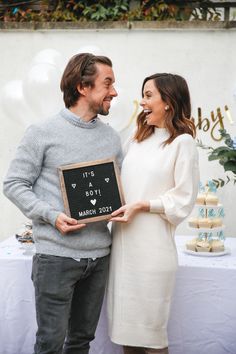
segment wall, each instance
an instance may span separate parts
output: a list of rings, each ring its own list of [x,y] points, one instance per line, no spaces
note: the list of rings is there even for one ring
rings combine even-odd
[[[41,120],[63,106],[59,89],[59,82],[62,70],[68,60],[73,54],[83,51],[91,51],[109,56],[113,61],[116,78],[116,85],[119,95],[106,121],[121,132],[122,140],[126,138],[132,127],[127,128],[128,123],[135,110],[134,100],[140,100],[140,88],[144,77],[156,72],[170,72],[179,74],[185,77],[188,81],[192,98],[193,116],[197,118],[197,108],[201,107],[203,117],[210,119],[210,113],[220,106],[224,119],[224,126],[232,136],[236,136],[235,124],[231,125],[225,114],[224,106],[228,105],[233,118],[236,123],[236,99],[233,94],[236,90],[236,72],[235,68],[236,46],[236,29],[193,29],[188,29],[130,30],[126,29],[106,30],[40,30],[36,31],[16,30],[0,30],[0,83],[1,93],[0,120],[1,124],[0,135],[0,178],[1,186],[4,174],[26,127],[31,123]],[[0,192],[0,219],[1,227],[0,240],[15,233],[26,219]],[[236,236],[236,228],[233,215],[236,187],[229,183],[218,192],[219,197],[225,208],[226,236]],[[206,151],[199,149],[201,173],[201,179],[204,183],[209,179],[225,176],[222,167],[216,162],[208,162]],[[198,131],[198,137],[206,144],[217,146],[221,145],[211,139],[210,130],[206,132]],[[185,222],[178,228],[177,233],[182,234],[190,234]],[[214,136],[218,137],[218,122],[213,130]]]

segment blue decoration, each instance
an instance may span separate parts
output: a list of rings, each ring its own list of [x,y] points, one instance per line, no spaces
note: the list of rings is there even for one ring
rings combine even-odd
[[[212,180],[209,180],[208,183],[209,191],[213,193],[216,193],[217,190],[216,185]]]
[[[216,211],[213,209],[208,209],[208,217],[210,218],[212,218],[216,217]]]
[[[202,240],[200,241],[205,240],[205,233],[201,232],[198,234],[198,239]]]
[[[16,6],[12,12],[14,16],[19,10],[18,6],[17,8]]]
[[[202,218],[206,217],[205,216],[205,212],[204,208],[199,208],[198,211],[198,216]]]
[[[218,232],[217,235],[219,239],[223,241],[224,240],[225,240],[224,232],[222,230]]]
[[[218,210],[218,214],[220,218],[224,218],[225,214],[224,212],[224,208],[223,207]]]
[[[205,188],[203,184],[201,183],[203,182],[199,182],[199,192],[203,193],[204,191],[205,193]]]
[[[212,232],[208,232],[210,233],[207,233],[207,237],[208,241],[212,241],[213,237],[213,233]]]

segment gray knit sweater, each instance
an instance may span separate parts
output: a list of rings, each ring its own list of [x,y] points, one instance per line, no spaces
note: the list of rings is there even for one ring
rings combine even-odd
[[[114,157],[120,167],[122,156],[120,140],[118,134],[110,127],[102,122],[97,118],[89,122],[85,122],[67,109],[63,109],[59,114],[40,124],[29,126],[17,150],[16,155],[11,164],[4,182],[4,193],[27,217],[33,221],[33,232],[37,253],[41,253],[75,258],[100,257],[109,254],[109,248],[111,240],[106,221],[88,223],[86,227],[76,232],[63,235],[55,228],[55,221],[60,212],[64,212],[64,209],[57,167],[64,165]]]

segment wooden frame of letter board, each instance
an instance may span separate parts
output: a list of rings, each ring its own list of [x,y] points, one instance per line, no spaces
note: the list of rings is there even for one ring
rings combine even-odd
[[[112,159],[96,160],[88,162],[71,164],[58,167],[58,170],[60,181],[62,196],[66,213],[67,215],[71,217],[71,215],[66,189],[63,173],[64,169],[65,170],[77,169],[81,167],[94,166],[101,164],[109,163],[113,163],[117,186],[118,187],[119,195],[121,202],[122,206],[125,203],[124,198],[119,172],[117,165],[114,158],[110,158]],[[111,214],[105,214],[107,215],[95,216],[91,216],[90,218],[80,219],[79,218],[78,223],[85,223],[94,222],[102,220],[109,220],[111,216]]]

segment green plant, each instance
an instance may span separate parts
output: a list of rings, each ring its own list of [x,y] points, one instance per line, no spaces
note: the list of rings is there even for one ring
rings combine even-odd
[[[115,21],[120,19],[129,8],[129,2],[126,0],[114,0],[107,4],[105,3],[107,2],[94,3],[93,5],[85,7],[82,14],[85,18],[85,19],[95,21],[104,21],[111,20]]]
[[[198,140],[197,145],[203,149],[209,150],[209,154],[208,159],[210,161],[218,160],[221,166],[222,165],[223,167],[225,172],[231,171],[233,175],[232,177],[226,175],[226,180],[220,178],[218,179],[213,179],[213,181],[216,185],[217,188],[222,187],[226,184],[232,180],[235,185],[236,183],[236,138],[235,136],[233,140],[230,135],[230,134],[227,133],[225,129],[220,129],[219,132],[224,141],[224,146],[222,146],[215,148],[208,146],[204,145],[201,141],[202,140]]]
[[[160,0],[159,1],[153,0],[142,0],[141,3],[141,8],[143,12],[145,17],[150,17],[150,20],[168,20],[173,19],[178,21],[195,20],[220,20],[221,14],[211,4],[212,2],[207,0],[203,0],[196,2],[192,1],[186,2],[182,1]]]
[[[46,0],[16,1],[9,2],[4,0],[2,6],[0,3],[0,21],[11,22],[41,22],[50,21],[54,22],[61,21],[68,21],[72,22],[83,21],[116,21],[120,20],[131,21],[153,21],[174,20],[178,21],[195,20],[220,20],[221,15],[214,6],[214,2],[209,0],[191,1],[190,2],[165,0],[141,0],[132,5],[131,0],[102,0],[98,1],[88,0]]]

